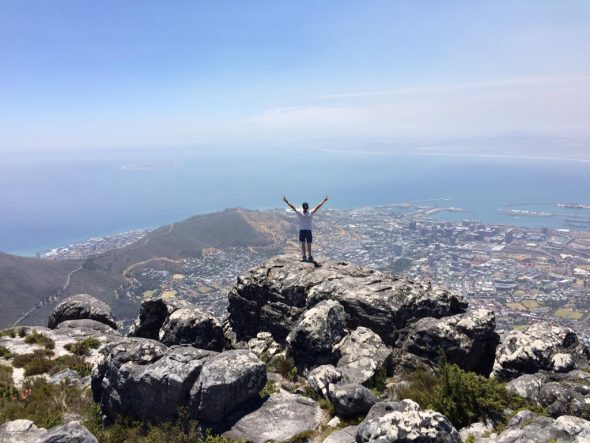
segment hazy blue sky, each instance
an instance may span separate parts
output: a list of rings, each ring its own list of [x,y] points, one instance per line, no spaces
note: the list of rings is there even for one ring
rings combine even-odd
[[[339,1],[128,1],[0,0],[0,150],[15,150],[207,145],[216,142],[244,145],[267,144],[382,143],[519,133],[586,138],[590,135],[590,0],[521,1]]]

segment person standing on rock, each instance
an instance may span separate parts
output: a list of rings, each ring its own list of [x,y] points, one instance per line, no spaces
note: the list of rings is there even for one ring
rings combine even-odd
[[[302,205],[303,212],[298,211],[284,196],[283,201],[295,212],[298,217],[299,237],[299,241],[301,242],[302,254],[302,260],[313,262],[313,258],[311,250],[311,246],[313,238],[312,235],[312,219],[314,215],[328,199],[326,196],[312,211],[309,211],[309,205],[305,201]],[[306,254],[306,244],[307,246],[307,257]]]

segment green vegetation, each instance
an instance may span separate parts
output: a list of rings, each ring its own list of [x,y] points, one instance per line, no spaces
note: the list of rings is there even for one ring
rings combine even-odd
[[[538,407],[530,404],[518,395],[506,390],[505,385],[494,378],[489,379],[474,373],[464,371],[454,364],[449,364],[443,359],[439,375],[434,375],[421,371],[416,372],[410,379],[411,385],[406,388],[397,388],[398,398],[408,398],[417,402],[422,408],[435,410],[446,416],[454,425],[458,429],[480,420],[491,420],[497,423],[504,423],[507,419],[504,414],[505,409],[516,411],[524,409],[530,409],[542,415],[545,411]]]
[[[297,381],[297,369],[294,364],[293,360],[280,355],[277,356],[273,357],[267,365],[268,371],[278,373],[286,379],[293,381]]]
[[[14,338],[16,337],[16,333],[14,329],[10,328],[9,329],[5,329],[1,331],[0,332],[0,337],[5,336],[12,338]]]
[[[273,381],[269,380],[259,393],[260,398],[265,398],[275,393],[277,393],[281,390],[279,388]]]
[[[295,435],[289,439],[284,442],[285,443],[302,443],[307,442],[313,439],[313,438],[316,434],[316,431],[312,430],[306,430],[308,431],[303,431]]]
[[[4,346],[0,345],[0,358],[11,358],[12,356],[12,354],[9,349]]]
[[[20,327],[18,330],[18,334],[20,338],[24,338],[26,336],[27,332],[27,328],[23,327]]]
[[[82,340],[77,341],[73,343],[70,343],[64,346],[66,350],[77,356],[88,356],[90,353],[90,349],[96,349],[100,347],[101,343],[97,338],[93,337],[89,337]]]
[[[554,315],[557,317],[565,318],[575,320],[579,320],[583,319],[585,315],[583,312],[574,310],[572,309],[561,308],[554,311]]]
[[[89,375],[91,371],[91,365],[78,356],[73,356],[67,355],[52,359],[53,352],[49,350],[37,350],[32,353],[17,355],[13,357],[13,366],[20,368],[24,368],[25,372],[25,376],[31,376],[45,373],[54,374],[62,370],[67,368],[75,370],[83,377]]]
[[[467,438],[465,439],[464,443],[476,443],[477,440],[473,434],[469,434]]]
[[[335,412],[335,407],[333,403],[328,399],[324,398],[321,398],[318,403],[321,409],[323,409],[327,411],[330,417],[334,417],[336,413]]]
[[[55,348],[55,342],[50,338],[44,335],[37,332],[38,331],[33,331],[31,334],[27,335],[24,341],[28,344],[36,344],[42,346],[46,349],[50,350]]]

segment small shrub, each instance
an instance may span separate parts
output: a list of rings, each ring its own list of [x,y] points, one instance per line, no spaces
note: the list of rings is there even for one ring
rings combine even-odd
[[[27,328],[23,327],[20,327],[18,330],[18,335],[20,338],[24,338],[27,334]]]
[[[330,417],[336,416],[335,415],[335,406],[329,399],[321,398],[318,403],[321,409],[323,409],[327,411]]]
[[[259,393],[260,398],[265,398],[275,393],[277,393],[281,390],[279,388],[273,381],[269,380]]]
[[[0,345],[0,358],[11,358],[12,356],[12,354],[10,350],[4,346]]]
[[[101,343],[97,338],[89,337],[82,340],[77,341],[73,343],[70,343],[64,346],[66,350],[76,355],[81,356],[86,356],[90,354],[90,349],[96,349],[100,347]]]
[[[38,331],[33,331],[31,334],[27,335],[24,341],[28,344],[36,344],[45,347],[45,349],[55,349],[55,342],[50,338],[44,335],[37,332]]]
[[[292,359],[280,355],[274,357],[267,366],[269,371],[278,373],[286,379],[290,380],[295,381],[297,377],[297,370]]]
[[[435,410],[446,416],[457,429],[467,426],[472,423],[483,420],[503,423],[507,420],[503,413],[507,409],[518,411],[526,408],[542,414],[544,410],[534,405],[529,404],[526,400],[516,394],[506,390],[505,385],[494,378],[489,379],[471,372],[464,371],[454,364],[449,364],[443,358],[439,375],[433,375],[419,370],[410,378],[411,384],[408,388],[397,388],[399,398],[409,398],[417,402],[422,408]]]
[[[72,369],[78,372],[83,377],[91,374],[92,366],[84,361],[84,359],[78,356],[68,355],[61,356],[55,359],[50,359],[54,352],[46,350],[37,350],[32,353],[13,356],[13,366],[25,369],[25,376],[37,375],[47,373],[52,375],[64,369]]]
[[[309,441],[312,440],[316,433],[314,430],[306,430],[308,431],[303,431],[295,435],[289,439],[284,442],[286,443],[304,443]]]
[[[464,443],[476,443],[477,440],[473,434],[469,434],[467,438],[465,439]]]
[[[0,365],[0,399],[7,398],[11,398],[17,395],[17,391],[13,384],[13,380],[12,375],[13,371],[12,367],[4,365]]]
[[[11,328],[7,329],[5,329],[1,331],[0,332],[0,337],[3,336],[7,336],[11,338],[15,338],[16,336],[15,330]]]
[[[387,372],[385,367],[380,367],[376,372],[373,378],[371,383],[373,391],[378,395],[382,394],[385,390],[387,386]]]

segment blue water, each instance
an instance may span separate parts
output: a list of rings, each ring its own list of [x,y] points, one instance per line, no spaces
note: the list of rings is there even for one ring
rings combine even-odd
[[[561,202],[590,203],[590,163],[572,161],[505,159],[410,155],[347,153],[312,149],[261,148],[251,147],[246,149],[141,151],[67,154],[4,155],[0,164],[0,250],[24,255],[95,236],[139,228],[155,227],[201,213],[232,207],[273,208],[282,206],[281,199],[284,193],[295,203],[306,200],[313,204],[327,194],[330,199],[328,205],[337,208],[349,208],[439,198],[451,199],[430,204],[463,207],[467,212],[439,214],[442,219],[478,219],[485,223],[500,223],[527,226],[567,227],[564,216],[547,218],[515,217],[498,214],[497,210],[509,204],[518,204],[514,208],[584,216],[590,218],[590,211],[558,208],[554,204]]]

